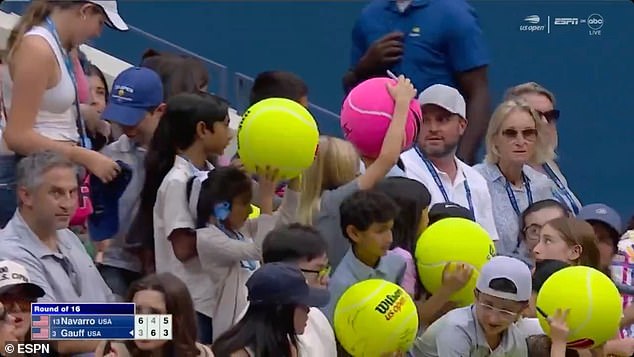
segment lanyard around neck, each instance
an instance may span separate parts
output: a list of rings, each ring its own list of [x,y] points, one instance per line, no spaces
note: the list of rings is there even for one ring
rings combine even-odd
[[[85,148],[90,148],[91,144],[86,132],[85,124],[81,117],[78,94],[77,80],[75,75],[73,63],[69,51],[63,47],[55,24],[49,16],[46,19],[47,28],[52,35],[62,55],[66,68],[71,80],[75,94],[76,120],[77,129],[80,137],[80,145]]]
[[[517,216],[521,216],[522,211],[520,210],[518,202],[513,190],[510,182],[504,175],[498,164],[498,169],[505,180],[505,188],[510,202],[513,208],[517,215]],[[533,202],[533,198],[529,180],[526,176],[522,170],[521,176],[527,196],[528,203],[529,207]]]
[[[414,146],[415,150],[425,165],[427,169],[431,175],[442,195],[446,203],[451,203],[449,196],[446,190],[442,181],[439,176],[437,171],[430,160],[422,153],[418,146]],[[464,183],[464,187],[469,210],[475,215],[471,192],[465,173],[463,172]]]
[[[566,200],[570,202],[570,207],[576,216],[579,212],[579,208],[576,204],[574,199],[568,189],[559,178],[558,176],[550,166],[548,163],[543,163],[542,167],[547,175],[555,184],[558,188],[560,192],[566,196]]]

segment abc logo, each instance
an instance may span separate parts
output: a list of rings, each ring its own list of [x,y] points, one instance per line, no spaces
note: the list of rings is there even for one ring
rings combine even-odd
[[[587,23],[590,29],[594,30],[598,30],[601,29],[604,23],[604,20],[602,16],[598,14],[591,14],[587,19]]]

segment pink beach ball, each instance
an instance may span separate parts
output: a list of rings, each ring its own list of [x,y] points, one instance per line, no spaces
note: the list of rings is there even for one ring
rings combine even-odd
[[[350,91],[343,104],[340,117],[340,122],[345,138],[353,144],[362,156],[372,159],[378,158],[386,132],[390,124],[395,106],[395,102],[388,91],[386,85],[396,83],[393,79],[385,77],[368,79],[358,85]],[[405,128],[405,139],[402,147],[402,151],[409,149],[416,139],[420,127],[422,114],[417,99],[412,99]]]

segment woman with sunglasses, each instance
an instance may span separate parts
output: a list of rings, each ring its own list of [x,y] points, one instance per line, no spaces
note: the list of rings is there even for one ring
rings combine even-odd
[[[95,353],[95,357],[108,356],[131,356],[192,357],[214,357],[209,347],[196,342],[196,317],[192,300],[186,285],[178,278],[170,273],[163,273],[148,276],[132,284],[129,291],[127,301],[135,303],[136,309],[136,314],[163,315],[172,315],[172,325],[173,337],[169,340],[130,340],[123,343],[107,341],[101,343]]]
[[[486,153],[485,162],[474,167],[487,181],[493,205],[493,212],[499,239],[496,243],[497,253],[503,255],[512,255],[515,250],[519,232],[519,219],[523,211],[534,202],[553,198],[554,186],[547,177],[529,166],[531,158],[541,159],[552,155],[552,147],[545,144],[547,133],[544,124],[536,111],[523,101],[510,100],[499,105],[493,114],[489,124],[486,136]]]
[[[560,111],[555,108],[556,101],[553,93],[537,83],[533,82],[528,82],[516,86],[509,89],[506,94],[506,99],[521,99],[527,102],[531,107],[537,111],[545,125],[546,143],[553,148],[553,155],[558,145],[558,138],[557,125],[560,115]],[[565,177],[557,164],[554,156],[540,160],[531,160],[531,167],[547,175],[557,187],[557,192],[561,199],[575,215],[579,213],[579,211],[582,206],[578,199],[571,190]]]

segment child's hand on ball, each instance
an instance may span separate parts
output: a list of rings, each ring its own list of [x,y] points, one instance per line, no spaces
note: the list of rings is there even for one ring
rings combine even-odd
[[[245,168],[243,163],[242,162],[239,158],[234,158],[236,159],[231,160],[230,165],[244,172],[246,172],[246,168]]]
[[[275,193],[277,182],[279,178],[279,170],[267,166],[263,168],[256,165],[256,175],[258,176],[259,190],[267,193],[272,195]]]
[[[461,263],[457,264],[449,262],[445,266],[443,272],[443,281],[442,285],[448,290],[452,293],[456,292],[465,286],[469,281],[473,273],[473,268],[469,265]]]
[[[550,333],[549,335],[553,344],[559,343],[560,344],[566,344],[569,332],[569,329],[566,322],[567,317],[569,313],[570,309],[557,309],[554,314],[548,317],[548,321],[550,328]]]
[[[258,187],[260,211],[263,214],[273,214],[273,198],[275,194],[277,182],[279,179],[279,170],[268,166],[263,167],[256,166],[256,174],[259,176]]]
[[[402,75],[399,76],[396,84],[392,84],[388,83],[387,86],[388,91],[396,103],[403,103],[409,105],[410,101],[416,96],[417,92],[410,80]]]

